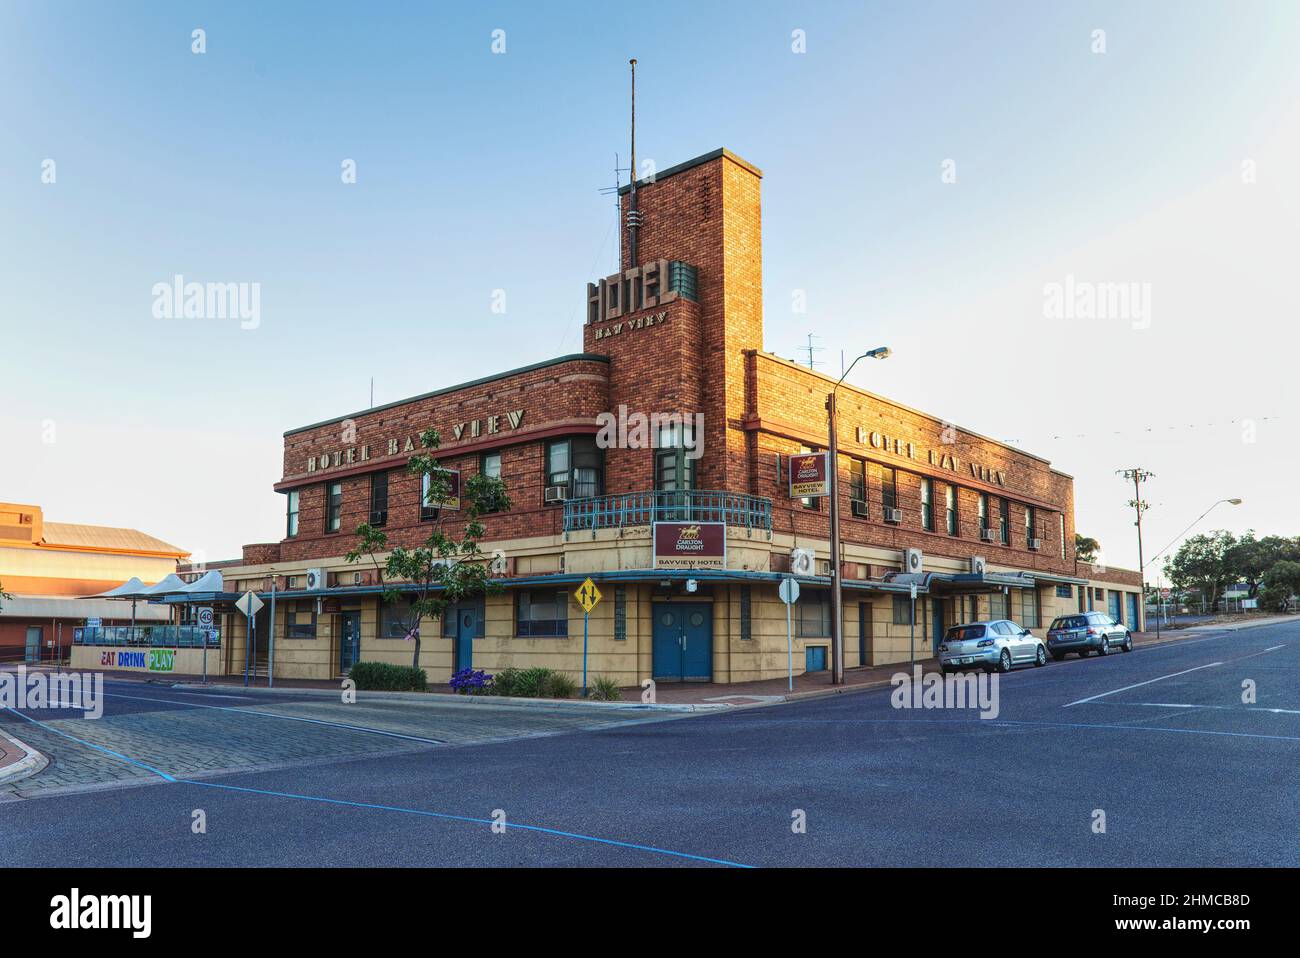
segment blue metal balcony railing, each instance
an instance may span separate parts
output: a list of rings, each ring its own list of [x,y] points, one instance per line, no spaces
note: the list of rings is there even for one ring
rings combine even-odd
[[[193,626],[151,625],[132,628],[128,626],[84,627],[73,628],[73,644],[92,646],[128,646],[186,648],[202,648],[206,640],[208,648],[220,648],[220,635],[215,637],[210,634],[213,630]]]
[[[764,531],[770,535],[772,527],[772,501],[764,497],[713,490],[691,490],[687,491],[649,491],[620,495],[585,497],[567,500],[564,505],[564,532],[649,525],[657,521],[707,521],[724,522],[728,525]]]

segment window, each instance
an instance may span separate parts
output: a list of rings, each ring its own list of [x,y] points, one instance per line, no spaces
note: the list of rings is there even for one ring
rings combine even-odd
[[[803,593],[794,607],[794,615],[795,635],[799,637],[825,637],[830,635],[830,597],[828,592],[815,592],[809,591]]]
[[[595,437],[588,436],[556,440],[547,443],[546,462],[546,485],[564,487],[569,498],[579,498],[603,495],[604,464],[603,451],[597,446]]]
[[[685,493],[695,488],[695,460],[687,455],[688,446],[694,448],[700,437],[695,437],[691,425],[660,425],[654,457],[654,487],[656,491],[667,493]],[[688,518],[686,495],[656,497],[660,509],[659,518],[668,520]]]
[[[865,460],[850,459],[850,498],[855,501],[867,502],[866,467]]]
[[[412,603],[408,600],[400,600],[392,602],[381,602],[379,637],[389,639],[402,639],[406,638]]]
[[[298,490],[290,490],[287,496],[287,517],[286,536],[290,538],[298,536],[299,528],[299,510],[300,494]]]
[[[479,468],[480,474],[488,478],[501,479],[502,461],[502,455],[500,451],[483,453],[480,458]],[[499,511],[494,507],[489,507],[482,510],[486,512],[494,512]]]
[[[439,507],[429,503],[430,486],[432,477],[430,473],[424,473],[421,478],[420,507],[420,521],[431,521],[437,518],[439,514]]]
[[[342,487],[341,482],[327,483],[326,490],[326,532],[332,532],[340,531],[341,523]]]
[[[1055,588],[1056,597],[1068,599],[1073,597],[1073,587],[1067,584],[1065,585],[1057,585]]]
[[[567,591],[562,590],[522,590],[516,593],[516,635],[520,637],[559,637],[568,635]]]
[[[894,595],[892,604],[893,625],[910,625],[912,621],[912,601],[909,595]]]
[[[373,474],[371,478],[369,524],[376,527],[381,527],[387,524],[388,510],[388,471]]]
[[[1027,506],[1025,515],[1026,531],[1026,545],[1029,549],[1033,547],[1032,539],[1036,538],[1035,521],[1035,509],[1031,506]]]
[[[988,514],[989,498],[985,492],[978,495],[978,526],[980,531],[981,539],[983,539],[986,532],[990,527]]]
[[[882,489],[881,494],[883,514],[886,519],[890,518],[891,511],[897,508],[897,487],[896,470],[887,467],[882,469]]]
[[[946,487],[945,511],[946,531],[951,536],[958,536],[957,488],[951,484]]]
[[[1008,596],[1000,593],[990,595],[990,619],[1009,619]]]
[[[1021,590],[1021,614],[1018,622],[1026,629],[1038,628],[1040,624],[1039,615],[1039,597],[1036,589]]]
[[[287,604],[285,629],[287,638],[312,639],[316,638],[316,621],[315,600],[296,600]]]
[[[626,641],[626,588],[622,586],[616,586],[615,594],[614,637],[615,641]]]
[[[934,529],[933,494],[933,480],[923,477],[920,481],[921,511],[922,528],[933,533]]]
[[[803,508],[815,511],[820,511],[821,507],[821,497],[803,497],[801,501]],[[800,452],[805,454],[817,452],[818,450],[805,446],[800,446]]]
[[[740,640],[745,641],[752,640],[752,620],[751,616],[752,598],[752,586],[745,585],[740,587]]]
[[[999,516],[998,525],[1000,542],[1004,545],[1009,545],[1009,501],[1005,498],[999,498]]]

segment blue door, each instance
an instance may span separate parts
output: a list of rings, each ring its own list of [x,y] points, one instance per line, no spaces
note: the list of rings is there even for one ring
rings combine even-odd
[[[1137,630],[1140,624],[1138,612],[1138,597],[1136,593],[1126,593],[1128,618],[1126,623],[1131,630]]]
[[[1108,594],[1109,616],[1117,622],[1122,622],[1120,595],[1118,591],[1110,590]]]
[[[711,606],[706,603],[655,603],[652,637],[653,659],[653,674],[656,681],[707,681],[711,679],[712,641]]]
[[[346,674],[359,659],[360,653],[360,630],[361,616],[359,612],[345,612],[340,615],[339,668],[341,674]],[[263,627],[259,622],[256,626],[259,634],[258,643],[261,644],[260,634]]]
[[[459,607],[456,611],[455,660],[455,671],[472,668],[472,641],[476,632],[476,621],[475,610],[471,607]]]
[[[805,672],[824,671],[827,666],[827,648],[824,646],[808,646],[805,650]]]

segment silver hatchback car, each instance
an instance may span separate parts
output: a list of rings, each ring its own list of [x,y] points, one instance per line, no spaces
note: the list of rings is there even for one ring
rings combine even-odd
[[[1009,672],[1017,664],[1032,664],[1039,667],[1046,665],[1048,651],[1041,640],[1011,620],[994,620],[954,626],[948,629],[938,649],[941,670],[944,674],[970,668],[981,668],[987,671]]]

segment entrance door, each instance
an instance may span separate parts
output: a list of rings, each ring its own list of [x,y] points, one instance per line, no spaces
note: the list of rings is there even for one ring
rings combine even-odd
[[[674,603],[655,603],[652,645],[653,649],[653,673],[656,681],[707,681],[711,679],[712,635],[710,605],[702,603]]]
[[[456,611],[455,658],[455,671],[472,668],[472,642],[476,629],[475,614],[472,607],[460,607]]]
[[[811,672],[822,671],[826,670],[827,664],[827,646],[807,646],[805,649],[805,672]]]
[[[1122,622],[1122,617],[1120,597],[1119,591],[1111,590],[1108,593],[1108,601],[1110,617],[1117,622]]]
[[[871,602],[859,602],[859,665],[866,666],[869,661],[869,651],[872,638],[873,619]]]
[[[41,627],[28,627],[26,631],[25,654],[25,662],[29,664],[39,663],[40,659],[40,653],[43,631]]]
[[[945,609],[944,600],[936,598],[932,600],[931,630],[932,648],[936,649],[941,642],[945,631]]]
[[[360,612],[354,611],[340,613],[339,666],[339,670],[341,674],[347,673],[357,662],[360,656],[360,628],[361,616]]]
[[[1138,604],[1138,596],[1135,592],[1126,594],[1128,610],[1128,619],[1127,624],[1130,630],[1137,630],[1140,624]]]

